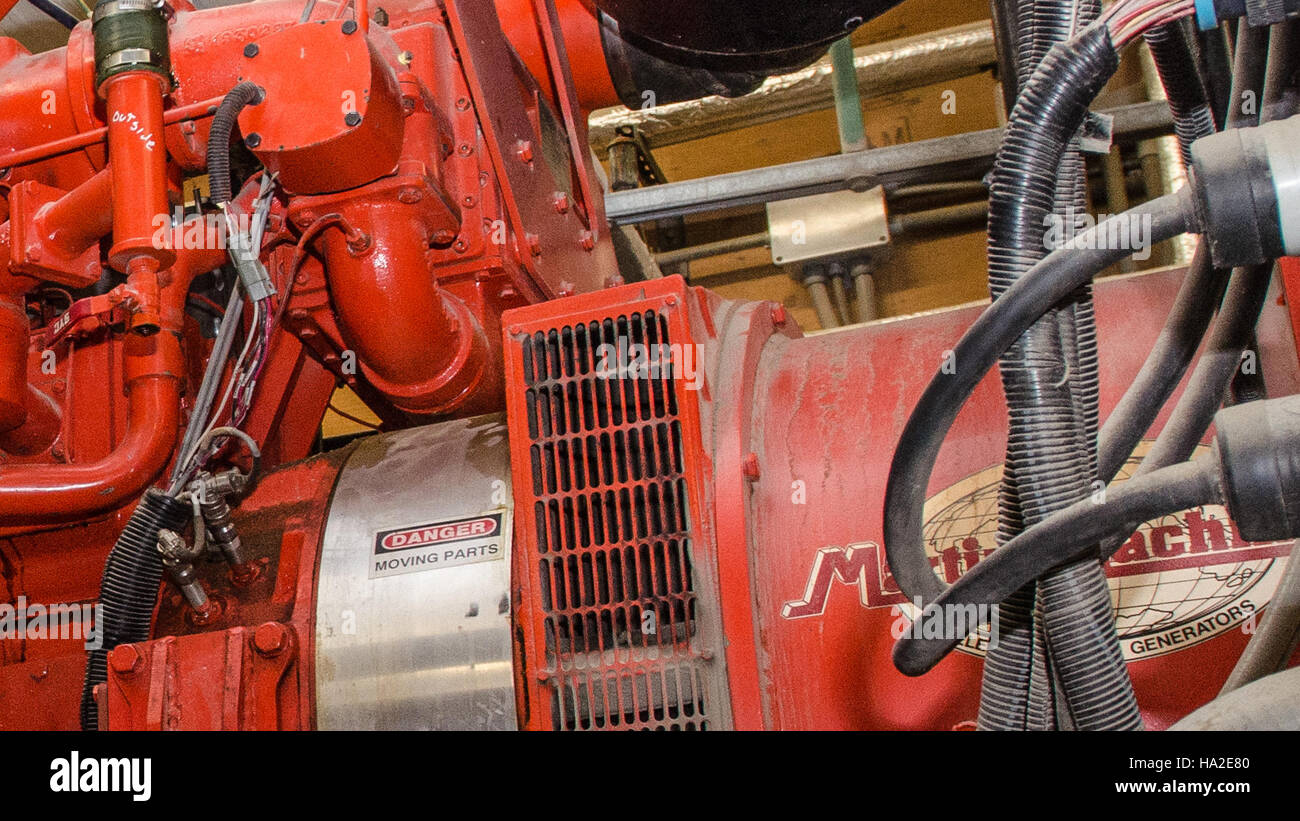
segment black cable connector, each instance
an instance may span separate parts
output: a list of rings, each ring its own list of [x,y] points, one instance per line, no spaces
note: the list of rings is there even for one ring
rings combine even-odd
[[[1279,256],[1300,254],[1300,115],[1252,128],[1232,129],[1197,140],[1191,149],[1193,163],[1188,175],[1196,200],[1197,217],[1216,266],[1222,268],[1261,264]]]

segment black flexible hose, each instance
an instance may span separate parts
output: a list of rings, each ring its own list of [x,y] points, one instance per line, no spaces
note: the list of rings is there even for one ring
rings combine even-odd
[[[1186,373],[1224,295],[1229,271],[1213,267],[1205,244],[1199,241],[1172,308],[1146,361],[1101,428],[1099,450],[1098,478],[1108,485],[1126,462]]]
[[[1170,418],[1136,472],[1137,476],[1190,458],[1224,400],[1240,364],[1243,351],[1249,346],[1272,279],[1273,262],[1235,269],[1232,273],[1218,318],[1206,344],[1206,349],[1193,370],[1188,388],[1180,398]],[[1258,123],[1262,111],[1286,115],[1286,110],[1271,104],[1281,96],[1278,75],[1274,74],[1274,86],[1267,85],[1268,67],[1279,62],[1291,62],[1287,56],[1295,48],[1287,41],[1269,55],[1267,28],[1242,26],[1238,34],[1232,93],[1233,103],[1228,112],[1228,127],[1248,127]],[[1252,101],[1254,106],[1243,105],[1243,101]]]
[[[1103,426],[1101,436],[1099,476],[1104,483],[1112,482],[1181,380],[1216,310],[1224,298],[1230,272],[1213,268],[1204,245],[1199,244],[1164,328],[1143,367]],[[1290,47],[1270,48],[1268,71],[1274,82],[1267,83],[1261,62],[1249,52],[1258,49],[1263,37],[1257,33],[1240,42],[1238,54],[1238,71],[1234,72],[1232,98],[1239,100],[1247,89],[1258,96],[1262,84],[1263,108],[1266,117],[1288,114],[1285,109],[1270,106],[1270,101],[1281,96],[1282,76],[1288,76],[1285,56],[1295,52]],[[1243,338],[1241,329],[1223,318],[1206,350],[1220,367],[1214,369],[1209,360],[1192,379],[1192,385],[1201,385],[1204,378],[1218,379],[1222,374],[1212,372],[1231,366],[1226,378],[1230,380],[1240,359],[1240,349],[1233,355],[1232,345]],[[1184,459],[1192,450],[1169,439],[1188,435],[1175,431],[1165,437],[1167,443],[1146,457],[1153,464],[1146,471]],[[1242,291],[1249,287],[1240,283],[1250,275],[1234,272],[1238,292],[1231,305],[1225,305],[1224,318],[1237,310],[1247,312],[1237,320],[1253,327],[1258,315]],[[1238,103],[1228,113],[1228,127],[1251,126],[1253,116]],[[1194,404],[1215,406],[1208,413],[1210,419],[1222,400],[1209,396]],[[1195,417],[1176,424],[1196,426],[1208,412],[1202,408]],[[1173,94],[1161,68],[1161,75],[1174,110]],[[1180,452],[1185,454],[1177,459],[1171,456]],[[1183,145],[1185,159],[1189,146]]]
[[[77,25],[79,21],[76,17],[66,10],[55,3],[51,0],[30,0],[31,4],[47,16],[70,30]]]
[[[892,460],[884,502],[884,542],[890,570],[907,598],[932,602],[946,589],[926,557],[922,532],[925,495],[941,445],[965,400],[1007,349],[1041,317],[1106,267],[1124,260],[1132,251],[1107,246],[1098,239],[1115,230],[1119,220],[1149,220],[1152,243],[1175,237],[1194,225],[1192,195],[1186,188],[1176,192],[1142,204],[1101,223],[1079,237],[1078,247],[1059,249],[1032,267],[979,317],[954,348],[952,360],[957,367],[936,373],[908,418]]]
[[[1214,116],[1204,87],[1198,75],[1195,59],[1182,20],[1176,20],[1148,30],[1142,35],[1150,51],[1168,101],[1185,167],[1190,165],[1190,147],[1192,142],[1215,131]]]
[[[213,117],[206,150],[206,159],[209,176],[210,199],[213,204],[221,206],[233,200],[233,192],[230,165],[230,143],[239,113],[245,106],[260,101],[263,92],[255,83],[244,81],[236,85],[224,98]]]
[[[1112,530],[1114,521],[1144,521],[1204,504],[1223,502],[1217,466],[1212,459],[1177,464],[1134,480],[1111,492],[1105,502],[1098,504],[1090,500],[1081,501],[1016,537],[973,567],[928,606],[944,612],[944,608],[994,604],[1009,597],[1026,584],[1063,564],[1081,559],[1100,565],[1094,546]],[[941,638],[903,638],[894,648],[895,667],[909,675],[922,675],[966,637],[948,636]]]
[[[941,445],[963,403],[1000,357],[1039,318],[1101,270],[1124,259],[1130,252],[1094,241],[1114,229],[1109,219],[1081,237],[1080,247],[1057,250],[1018,280],[974,322],[953,351],[953,361],[959,364],[951,373],[938,372],[932,379],[906,423],[892,461],[884,502],[884,542],[890,569],[906,596],[931,603],[946,589],[933,570],[924,551],[922,530],[925,495]],[[1190,195],[1184,190],[1137,206],[1111,220],[1150,219],[1152,241],[1166,240],[1186,231],[1193,208]]]
[[[1180,397],[1170,418],[1134,473],[1140,475],[1183,461],[1190,457],[1222,405],[1233,376],[1240,366],[1243,352],[1250,342],[1272,280],[1273,262],[1235,269],[1217,322],[1194,369],[1187,389]]]
[[[1300,644],[1300,543],[1292,545],[1292,552],[1280,583],[1271,599],[1257,628],[1220,691],[1221,696],[1282,669]]]
[[[1269,60],[1265,77],[1261,121],[1267,122],[1288,117],[1300,109],[1300,49],[1296,45],[1300,40],[1300,19],[1291,19],[1273,26],[1270,37]]]
[[[191,515],[191,508],[155,488],[150,488],[143,496],[107,558],[100,589],[100,621],[98,632],[101,647],[88,651],[81,703],[81,725],[83,730],[97,730],[98,710],[93,694],[94,687],[107,680],[107,658],[109,651],[121,644],[143,641],[149,639],[152,616],[163,571],[162,559],[157,547],[159,529],[183,531]]]
[[[1231,95],[1230,80],[1232,73],[1232,65],[1228,50],[1226,33],[1223,26],[1206,31],[1196,30],[1193,41],[1197,46],[1197,57],[1198,73],[1202,79],[1215,121],[1216,130],[1224,128],[1227,121],[1227,112]]]

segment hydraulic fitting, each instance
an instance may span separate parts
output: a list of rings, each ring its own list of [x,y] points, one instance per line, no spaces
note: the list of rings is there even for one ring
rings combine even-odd
[[[181,535],[170,529],[160,529],[158,536],[158,550],[162,557],[163,564],[173,582],[179,589],[200,622],[207,619],[211,615],[214,608],[193,567],[193,561],[197,558],[202,548],[196,549],[188,543]]]

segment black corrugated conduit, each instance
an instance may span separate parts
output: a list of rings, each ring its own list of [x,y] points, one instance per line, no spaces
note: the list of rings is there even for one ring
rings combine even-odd
[[[244,107],[261,101],[263,94],[262,89],[254,83],[246,81],[239,83],[226,95],[213,117],[206,152],[206,159],[210,183],[210,201],[220,207],[233,199],[232,183],[230,167],[230,142],[239,113]]]
[[[1192,142],[1215,131],[1214,118],[1205,89],[1197,73],[1195,60],[1185,29],[1185,21],[1180,19],[1146,31],[1143,36],[1150,51],[1168,101],[1184,164],[1190,165],[1190,147]]]
[[[1002,357],[1002,377],[1010,414],[1006,484],[998,531],[1003,537],[1020,525],[1028,527],[1093,491],[1095,435],[1095,330],[1079,324],[1091,314],[1087,298],[1038,323]],[[1050,50],[1028,81],[1013,112],[990,183],[990,289],[995,299],[1045,252],[1044,231],[1064,200],[1067,220],[1077,201],[1079,166],[1066,158],[1075,152],[1069,147],[1087,112],[1088,105],[1119,63],[1105,28],[1097,26]],[[1084,562],[1041,580],[1036,610],[1044,628],[1049,666],[1062,685],[1065,709],[1051,711],[1084,729],[1139,727],[1141,721],[1114,634],[1108,586],[1097,562]],[[981,728],[1014,729],[1043,726],[1043,699],[1032,700],[1036,634],[1021,642],[1003,643],[986,658],[985,692],[980,717]],[[1073,27],[1075,8],[1070,5],[1061,19]],[[1071,648],[1057,657],[1050,652],[1051,644]],[[1006,615],[1024,612],[1018,597]],[[1073,170],[1057,187],[1063,164]],[[1094,372],[1090,378],[1079,355],[1085,355]],[[1019,515],[1006,514],[1015,505]]]
[[[101,607],[98,634],[101,646],[88,652],[81,702],[81,725],[83,730],[97,730],[98,711],[93,694],[94,687],[107,680],[107,656],[111,650],[121,644],[144,641],[150,637],[151,622],[163,571],[162,557],[157,548],[159,530],[164,528],[179,532],[183,531],[191,515],[191,508],[156,488],[150,488],[143,496],[108,556],[101,582],[99,601]]]
[[[1057,703],[1043,620],[1039,616],[1044,606],[1036,586],[1031,585],[1007,602],[999,625],[1006,641],[986,657],[979,726],[997,729],[1049,729],[1058,726],[1058,716],[1071,723],[1066,711]],[[1087,398],[1096,385],[1095,323],[1093,319],[1090,286],[1085,286],[1060,310],[1050,314],[1058,326],[1061,355],[1066,364],[1065,378],[1075,413],[1074,432],[1081,452],[1088,453],[1096,431],[1096,402]],[[1097,17],[1101,6],[1094,0],[1023,0],[1017,11],[1017,77],[1021,92],[1051,48],[1068,39]],[[1077,228],[1086,214],[1087,200],[1082,155],[1072,147],[1062,153],[1057,174],[1052,212],[1062,225]],[[1021,530],[1024,524],[1017,478],[1017,453],[1008,447],[999,496],[998,543],[1005,542]],[[1041,240],[1036,249],[1040,257],[1046,250]]]

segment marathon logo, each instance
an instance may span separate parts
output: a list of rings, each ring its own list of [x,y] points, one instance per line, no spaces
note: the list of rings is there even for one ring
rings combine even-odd
[[[503,509],[473,516],[431,522],[405,528],[382,531],[375,535],[369,571],[369,578],[380,578],[413,572],[458,566],[480,562],[504,559],[510,536],[508,510]]]
[[[1122,544],[1104,566],[1116,603],[1116,625],[1126,659],[1131,660],[1175,652],[1232,629],[1252,630],[1256,615],[1271,597],[1282,568],[1277,560],[1291,555],[1291,541],[1252,543],[1244,540],[1222,505],[1205,505],[1145,523]],[[865,609],[911,606],[889,569],[884,550],[875,542],[866,541],[839,546],[827,546],[811,551],[801,596],[794,591],[778,612],[786,620],[848,617],[853,602]],[[996,551],[997,492],[1001,468],[990,468],[930,498],[926,510],[926,546],[929,562],[940,578],[950,585]],[[979,655],[984,647],[968,642],[958,648]]]

